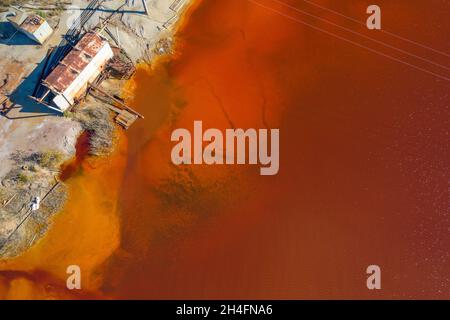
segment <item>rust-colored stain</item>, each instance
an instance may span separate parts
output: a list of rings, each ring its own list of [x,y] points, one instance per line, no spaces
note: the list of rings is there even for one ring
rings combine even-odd
[[[20,24],[20,28],[33,34],[45,21],[43,18],[38,15],[31,14],[26,17],[24,21]]]
[[[53,71],[49,74],[45,80],[45,84],[60,93],[64,92],[78,76],[80,72],[84,70],[91,61],[98,53],[105,44],[106,42],[96,33],[92,32],[88,32],[80,39],[76,45],[66,56]]]
[[[79,264],[83,273],[83,292],[94,297],[175,299],[426,298],[449,298],[450,278],[448,199],[448,140],[448,84],[432,76],[304,26],[249,1],[230,0],[226,1],[200,1],[187,17],[178,34],[176,53],[173,57],[163,57],[150,66],[141,66],[127,88],[129,105],[146,116],[121,137],[116,152],[106,159],[83,159],[79,173],[69,177],[70,200],[45,237],[21,257],[0,264],[0,286],[1,298],[67,296],[63,287],[55,285],[49,294],[44,289],[48,283],[64,283],[67,264]],[[202,120],[205,128],[280,128],[280,171],[277,176],[263,177],[253,166],[197,166],[175,167],[170,163],[170,134],[176,128],[192,128],[193,120]],[[390,30],[437,48],[446,48],[450,27],[445,3],[381,1],[377,2],[383,9],[383,25]],[[369,0],[345,2],[323,1],[319,3],[364,21]],[[372,291],[366,288],[366,267],[372,264],[380,265],[382,272],[382,291]],[[301,16],[268,0],[254,0],[297,19]],[[317,14],[339,21],[318,9]],[[46,276],[33,276],[38,269]],[[299,2],[282,0],[299,7]],[[392,44],[403,45],[397,38]],[[365,32],[364,27],[352,27]]]

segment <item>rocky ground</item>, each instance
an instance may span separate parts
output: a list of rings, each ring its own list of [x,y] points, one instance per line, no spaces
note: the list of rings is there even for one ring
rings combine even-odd
[[[77,139],[84,130],[90,131],[93,154],[103,154],[113,146],[114,127],[112,117],[102,103],[92,98],[87,99],[75,108],[74,112],[63,115],[54,112],[28,98],[37,83],[48,48],[58,45],[65,33],[89,2],[84,0],[62,1],[0,1],[0,94],[8,96],[14,107],[6,114],[0,116],[0,257],[11,257],[19,254],[29,247],[42,236],[50,225],[50,217],[59,211],[67,196],[62,182],[43,202],[40,209],[28,216],[31,201],[37,196],[43,198],[55,184],[61,164],[74,156]],[[111,44],[124,50],[127,57],[134,63],[151,60],[154,54],[169,54],[172,40],[171,28],[188,1],[181,1],[174,11],[170,7],[175,0],[147,0],[149,15],[146,15],[141,1],[134,0],[122,1],[104,1],[100,10],[96,12],[85,28],[90,28],[123,4],[127,3],[109,24],[104,36],[110,40]],[[29,41],[25,36],[15,31],[5,18],[11,3],[22,6],[23,10],[36,13],[44,17],[54,29],[52,36],[41,46]],[[116,82],[107,80],[103,86],[115,91],[122,86]],[[117,96],[121,92],[113,91]]]

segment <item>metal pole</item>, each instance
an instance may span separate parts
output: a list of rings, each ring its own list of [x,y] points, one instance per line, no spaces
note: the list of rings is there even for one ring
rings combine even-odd
[[[145,12],[146,15],[149,16],[149,13],[147,5],[146,0],[142,0]]]

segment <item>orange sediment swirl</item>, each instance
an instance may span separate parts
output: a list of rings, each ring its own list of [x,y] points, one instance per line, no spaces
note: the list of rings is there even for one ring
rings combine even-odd
[[[65,182],[68,186],[68,199],[62,212],[58,213],[45,236],[41,239],[30,249],[18,257],[0,262],[0,298],[22,299],[35,298],[91,298],[100,296],[98,290],[102,283],[102,276],[97,272],[99,267],[117,248],[120,242],[120,220],[117,200],[119,196],[123,175],[126,165],[126,137],[122,137],[116,150],[110,158],[97,159],[85,158],[82,164],[82,173],[71,177]],[[66,270],[69,265],[79,265],[81,269],[83,290],[80,292],[67,290],[66,285],[67,274]]]
[[[437,297],[450,266],[448,260],[440,260],[448,250],[448,226],[437,223],[449,204],[440,190],[447,190],[448,182],[441,179],[449,155],[439,147],[447,143],[444,85],[426,75],[304,27],[247,1],[199,1],[195,10],[189,11],[176,36],[175,55],[157,58],[151,65],[141,66],[126,88],[126,103],[144,115],[121,138],[116,152],[108,158],[96,160],[86,157],[78,170],[68,180],[70,199],[62,213],[57,216],[47,235],[20,258],[0,262],[0,294],[4,297],[45,297],[47,283],[56,283],[48,295],[65,297],[64,283],[67,264],[79,264],[82,270],[83,293],[96,297],[221,299],[320,298],[373,298],[365,286],[366,266],[376,263],[386,268],[382,291],[375,297]],[[280,128],[280,172],[277,176],[261,177],[256,166],[175,166],[170,163],[171,133],[175,128],[191,128],[194,120],[202,120],[205,128]],[[431,21],[448,21],[443,10],[427,10],[429,4],[410,6],[381,0],[380,6],[388,10],[383,23],[398,26],[414,17]],[[339,8],[351,17],[365,14],[366,7],[356,2]],[[427,43],[427,30],[409,30],[405,35]],[[445,47],[447,31],[436,33],[434,47]],[[269,6],[274,1],[258,0]],[[334,1],[321,1],[329,7]]]

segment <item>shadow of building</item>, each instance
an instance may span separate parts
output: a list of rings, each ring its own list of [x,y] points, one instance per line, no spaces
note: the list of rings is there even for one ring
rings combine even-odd
[[[10,22],[6,21],[0,21],[0,44],[12,46],[19,46],[36,45],[40,45],[31,39],[21,32],[16,29]]]
[[[29,97],[32,95],[39,81],[45,64],[46,58],[44,58],[41,62],[37,64],[35,69],[30,73],[8,97],[13,105],[10,111],[3,115],[9,119],[17,119],[47,116],[61,116],[61,114],[56,111],[49,108],[44,105],[37,102]]]

